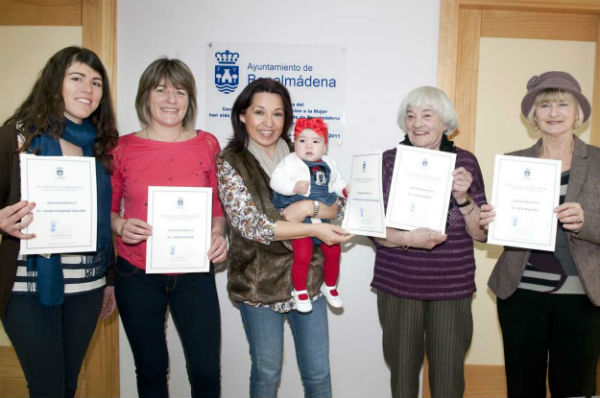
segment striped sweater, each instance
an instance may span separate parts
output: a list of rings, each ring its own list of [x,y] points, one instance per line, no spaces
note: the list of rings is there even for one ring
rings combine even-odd
[[[563,294],[586,294],[577,273],[577,270],[570,253],[567,235],[559,223],[556,234],[556,247],[554,252],[548,252],[532,250],[518,288],[527,290],[531,290],[541,292]],[[561,186],[559,203],[564,204],[568,187],[570,172],[566,171],[561,174]]]
[[[410,248],[406,251],[402,248],[387,248],[377,244],[374,274],[371,286],[389,294],[405,298],[423,300],[449,300],[470,297],[476,289],[474,279],[475,267],[473,247],[473,241],[466,231],[463,215],[451,197],[448,214],[448,221],[446,229],[447,241],[430,250]],[[473,201],[480,206],[487,202],[484,190],[484,184],[479,165],[474,155],[467,151],[457,148],[456,168],[463,167],[471,173],[472,181],[469,193]],[[384,151],[382,164],[384,204],[387,207],[396,153],[396,149]]]
[[[100,266],[96,268],[84,265],[94,263],[94,255],[78,254],[61,254],[61,266],[63,271],[64,283],[64,294],[68,295],[82,293],[94,290],[106,286],[105,270]],[[17,262],[17,271],[13,288],[13,294],[32,293],[37,291],[37,272],[33,271],[27,272],[27,262],[25,256],[19,256]]]

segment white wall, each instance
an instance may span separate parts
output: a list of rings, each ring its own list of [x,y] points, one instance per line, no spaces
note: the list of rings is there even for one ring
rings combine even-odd
[[[330,154],[340,162],[343,172],[349,173],[351,155],[360,151],[392,148],[400,139],[402,134],[395,122],[397,109],[403,96],[412,88],[425,84],[434,85],[436,79],[439,0],[382,0],[370,3],[353,0],[306,0],[302,2],[259,0],[248,2],[225,0],[217,2],[202,0],[119,0],[118,6],[118,117],[121,135],[139,128],[135,113],[134,102],[138,79],[145,67],[158,56],[178,57],[188,64],[196,76],[199,94],[199,110],[204,108],[203,88],[206,70],[206,44],[210,41],[339,45],[347,47],[346,136],[342,145],[330,147]],[[374,260],[374,250],[365,238],[357,238],[343,253],[339,287],[345,302],[344,312],[337,314],[329,313],[332,382],[334,395],[340,397],[390,397],[389,372],[382,357],[381,334],[376,307],[376,296],[369,288]],[[247,343],[238,311],[226,296],[226,272],[220,272],[217,276],[222,318],[222,397],[247,397],[250,363]],[[173,325],[169,322],[168,331],[171,359],[171,397],[190,396],[182,350]],[[279,395],[283,397],[303,397],[303,392],[296,364],[292,336],[286,327],[284,368]],[[125,336],[121,329],[121,396],[136,396],[133,359]],[[212,131],[223,142],[229,137],[231,131]],[[203,121],[199,118],[197,126],[201,128]]]

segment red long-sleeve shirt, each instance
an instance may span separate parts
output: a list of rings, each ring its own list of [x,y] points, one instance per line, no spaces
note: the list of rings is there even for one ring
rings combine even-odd
[[[119,214],[121,210],[121,201],[123,198],[124,218],[137,218],[147,222],[148,186],[212,187],[212,218],[224,215],[218,198],[215,159],[220,150],[219,142],[212,134],[198,130],[196,137],[186,141],[173,143],[156,141],[138,137],[132,133],[121,137],[117,146],[113,151],[112,200],[111,211]],[[146,241],[136,245],[126,245],[117,236],[117,254],[137,267],[145,270],[146,248]]]

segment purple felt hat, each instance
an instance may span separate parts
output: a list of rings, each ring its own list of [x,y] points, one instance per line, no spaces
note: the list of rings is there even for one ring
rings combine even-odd
[[[556,89],[570,93],[575,97],[582,109],[583,113],[583,123],[589,118],[591,111],[591,107],[589,102],[586,97],[582,94],[580,86],[576,79],[568,73],[560,71],[549,71],[537,76],[531,77],[527,83],[527,93],[524,97],[521,103],[521,109],[524,116],[527,117],[530,111],[536,97],[542,90],[549,89]]]

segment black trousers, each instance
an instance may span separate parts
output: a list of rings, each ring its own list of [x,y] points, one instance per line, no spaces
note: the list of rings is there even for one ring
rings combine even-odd
[[[594,396],[596,369],[600,352],[600,307],[595,307],[585,295],[568,295],[541,293],[521,289],[517,289],[515,293],[505,300],[497,299],[498,314],[503,337],[508,397],[546,398],[546,374],[550,391],[552,397]]]
[[[220,313],[214,273],[192,273],[176,275],[158,274],[147,274],[142,270],[133,266],[122,257],[118,257],[116,267],[115,290],[116,299],[122,322],[132,350],[136,367],[138,393],[141,398],[165,398],[169,396],[167,379],[169,367],[169,361],[165,329],[166,314],[169,309],[182,343],[191,390],[191,397],[220,397]]]
[[[83,360],[98,320],[103,296],[104,288],[74,295],[65,295],[63,305],[52,310],[40,304],[35,294],[13,294],[8,304],[3,324],[6,332],[15,349],[27,381],[30,397],[74,397],[77,386],[77,380]]]

